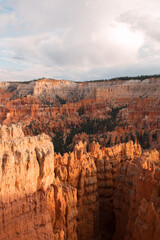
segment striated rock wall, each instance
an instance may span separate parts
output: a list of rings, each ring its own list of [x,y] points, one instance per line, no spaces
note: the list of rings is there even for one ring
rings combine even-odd
[[[69,187],[64,185],[54,178],[54,153],[53,146],[48,136],[44,134],[34,137],[24,137],[21,127],[15,126],[10,127],[2,126],[0,128],[0,239],[12,240],[15,239],[38,239],[54,239],[58,240],[69,239],[77,239],[76,227],[77,205],[77,192],[75,188]]]
[[[26,194],[33,193],[37,190],[41,189],[45,191],[53,182],[54,176],[54,166],[53,157],[54,159],[53,146],[49,137],[44,134],[34,137],[25,137],[20,127],[15,127],[15,126],[8,128],[6,126],[2,126],[0,130],[0,136],[1,134],[0,143],[0,147],[1,165],[0,172],[1,186],[1,190],[0,195],[2,202],[12,201],[18,197],[22,197]]]
[[[77,201],[76,190],[56,182],[45,191],[41,190],[38,190],[32,194],[28,194],[22,198],[18,198],[12,202],[12,201],[5,203],[0,203],[1,214],[0,217],[0,239],[4,239],[9,240],[17,239],[26,240],[31,239],[35,240],[42,239],[40,240],[53,239],[59,240],[70,239],[77,240],[76,225],[76,220],[77,210],[76,205]]]
[[[156,240],[159,233],[159,204],[160,198],[159,191],[160,161],[158,151],[154,150],[150,152],[143,152],[139,144],[135,144],[131,141],[126,144],[117,145],[110,148],[101,148],[98,143],[92,143],[89,147],[89,152],[86,152],[86,145],[81,143],[78,144],[72,153],[61,155],[55,155],[55,173],[63,182],[68,183],[77,188],[77,197],[78,209],[77,225],[78,239],[91,239],[112,240],[136,240],[141,239],[146,240]],[[78,184],[78,178],[80,183],[84,182],[85,184]],[[87,175],[84,170],[87,166]],[[84,210],[82,215],[79,209]],[[97,196],[98,201],[95,201],[95,196]],[[86,218],[90,221],[85,221]],[[87,210],[92,209],[91,212]]]
[[[62,156],[59,154],[55,156],[55,175],[63,182],[72,186],[77,189],[77,209],[78,213],[77,220],[77,231],[78,239],[84,240],[88,239],[89,240],[94,240],[92,239],[98,240],[100,236],[99,227],[99,206],[97,186],[97,170],[95,165],[94,158],[89,155],[86,151],[86,145],[81,142],[75,147],[74,152],[67,154],[67,153]]]
[[[160,168],[160,164],[159,153],[154,150],[150,152],[145,152],[137,158],[134,157],[131,161],[125,162],[118,172],[117,179],[115,184],[114,199],[114,205],[116,220],[116,231],[113,239],[123,239],[127,240],[131,239],[136,240],[140,239],[145,240],[158,240],[160,231],[159,225],[160,197],[159,191],[160,189]]]
[[[115,231],[115,227],[117,224],[117,219],[115,213],[114,198],[114,194],[116,186],[116,182],[118,177],[119,168],[121,168],[124,162],[130,160],[136,156],[141,154],[141,150],[140,146],[136,144],[134,146],[133,142],[130,142],[126,144],[117,145],[111,148],[103,148],[101,149],[99,144],[94,144],[96,143],[91,144],[89,149],[91,156],[94,156],[97,169],[98,190],[99,196],[100,210],[99,208],[100,213],[101,239],[111,239]]]

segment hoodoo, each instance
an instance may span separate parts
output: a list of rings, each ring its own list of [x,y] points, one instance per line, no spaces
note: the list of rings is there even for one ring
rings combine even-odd
[[[25,135],[37,135],[41,133],[45,133],[51,137],[54,144],[55,152],[62,154],[66,152],[73,151],[74,146],[79,140],[86,141],[88,145],[93,141],[99,142],[103,146],[110,147],[117,144],[132,141],[138,141],[143,149],[155,148],[159,150],[160,130],[160,106],[160,77],[143,79],[116,79],[108,81],[75,82],[71,81],[56,80],[50,79],[43,79],[24,83],[16,82],[0,83],[0,124],[7,125],[14,123],[21,123],[22,124]]]
[[[159,240],[160,230],[160,208],[159,204],[160,198],[160,165],[159,152],[156,150],[143,150],[140,145],[131,141],[108,148],[102,147],[97,143],[90,144],[87,152],[87,144],[80,142],[75,147],[73,151],[62,155],[54,153],[53,146],[50,137],[44,134],[32,137],[24,135],[20,126],[13,125],[10,127],[0,126],[0,160],[1,164],[0,173],[0,206],[1,210],[0,221],[0,239],[31,239],[84,240],[112,240],[110,239],[119,240]]]

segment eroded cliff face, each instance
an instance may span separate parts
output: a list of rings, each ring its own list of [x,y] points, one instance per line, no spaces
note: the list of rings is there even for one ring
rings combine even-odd
[[[77,239],[76,228],[77,202],[77,196],[76,189],[71,187],[65,186],[55,179],[54,178],[54,153],[53,146],[48,136],[44,134],[34,137],[25,137],[20,126],[13,126],[11,127],[1,126],[0,129],[0,192],[0,239],[35,239],[62,239]]]
[[[159,240],[160,228],[160,164],[159,153],[157,150],[147,151],[143,151],[138,143],[130,142],[114,146],[110,148],[101,147],[98,143],[92,142],[87,152],[87,144],[80,142],[75,147],[73,152],[62,155],[58,154],[54,154],[53,146],[48,136],[44,134],[33,137],[25,137],[20,126],[11,126],[13,127],[0,126],[0,196],[0,239],[28,239],[85,240],[140,240]]]
[[[74,152],[67,154],[67,153],[62,156],[60,154],[55,156],[55,175],[63,182],[77,189],[77,209],[78,213],[77,220],[77,229],[78,239],[84,240],[87,239],[91,240],[94,239],[99,239],[100,235],[99,226],[99,205],[98,194],[97,175],[97,171],[95,163],[94,158],[89,155],[86,151],[86,145],[81,142],[75,147]]]
[[[118,240],[136,240],[141,239],[146,240],[157,240],[159,235],[159,220],[160,204],[159,206],[160,197],[159,193],[160,187],[159,183],[160,177],[160,164],[159,153],[155,150],[148,152],[142,150],[139,144],[134,144],[132,141],[125,144],[116,145],[111,148],[101,148],[98,143],[92,143],[89,147],[89,152],[86,151],[86,145],[81,142],[77,145],[73,153],[66,154],[63,156],[55,155],[55,173],[63,182],[68,183],[77,188],[78,215],[77,220],[77,225],[78,239],[100,239],[107,240],[111,239]],[[81,216],[81,210],[83,208],[83,213]],[[77,184],[79,180],[80,184]]]

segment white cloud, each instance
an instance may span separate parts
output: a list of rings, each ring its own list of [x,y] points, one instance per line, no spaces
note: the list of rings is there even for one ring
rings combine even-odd
[[[159,4],[158,0],[153,1],[149,0],[139,2],[138,0],[131,1],[123,0],[116,1],[104,0],[83,0],[79,1],[73,0],[61,0],[57,1],[53,0],[8,0],[8,4],[4,7],[12,7],[7,11],[0,13],[0,29],[2,29],[4,34],[0,39],[0,63],[4,61],[16,63],[16,67],[11,68],[1,68],[0,79],[6,79],[6,72],[12,78],[30,79],[35,78],[39,75],[58,78],[85,79],[100,77],[105,77],[110,70],[115,71],[121,68],[126,69],[126,74],[131,65],[139,64],[143,70],[147,62],[151,62],[150,68],[154,66],[157,62],[157,57],[160,47],[159,43],[160,35],[159,29],[155,27],[155,22],[160,21],[159,16]],[[22,64],[19,71],[18,64]]]
[[[154,13],[155,14],[151,15],[152,9],[146,9],[142,12],[133,10],[126,12],[123,13],[119,18],[119,20],[125,24],[129,27],[130,27],[131,31],[137,31],[137,30],[143,34],[144,43],[143,44],[139,49],[139,59],[141,62],[141,64],[143,64],[142,60],[152,64],[153,67],[154,63],[156,66],[157,61],[160,61],[160,30],[158,27],[160,23],[160,14],[158,14],[160,10],[155,9]],[[159,6],[160,8],[160,4],[159,2]]]

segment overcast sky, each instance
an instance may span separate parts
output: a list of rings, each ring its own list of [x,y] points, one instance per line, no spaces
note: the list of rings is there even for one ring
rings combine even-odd
[[[43,77],[80,81],[96,79],[105,79],[120,76],[132,76],[148,74],[160,73],[160,0],[0,0],[0,81],[27,80],[35,79]]]

